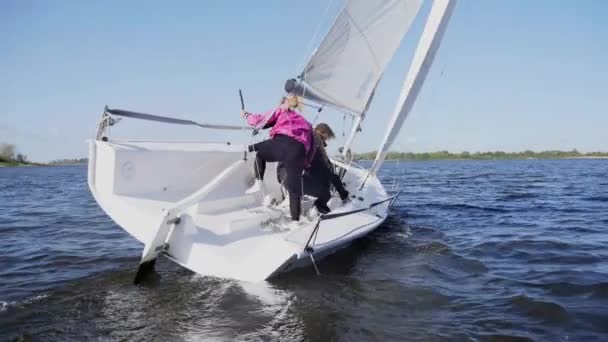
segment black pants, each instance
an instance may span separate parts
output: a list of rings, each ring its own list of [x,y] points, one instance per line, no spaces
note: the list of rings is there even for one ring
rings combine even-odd
[[[339,176],[334,172],[333,167],[323,151],[317,150],[312,161],[310,166],[303,175],[303,193],[317,198],[314,203],[319,212],[324,214],[329,212],[330,208],[326,205],[331,198],[330,185],[333,185],[342,200],[347,199],[349,194]],[[283,165],[279,163],[277,174],[279,183],[282,183],[286,176],[286,170]]]
[[[330,180],[326,175],[312,174],[309,172],[305,172],[303,176],[303,193],[317,198],[314,203],[314,205],[320,213],[326,213],[330,211],[329,207],[326,205],[331,198],[330,187]],[[280,163],[277,169],[277,175],[279,183],[281,183],[285,181],[287,177],[287,172],[285,167]]]
[[[330,185],[329,181],[321,180],[317,178],[310,174],[305,174],[303,177],[304,193],[317,198],[314,203],[315,206],[320,213],[328,213],[331,209],[326,205],[331,198]]]
[[[263,180],[266,167],[266,162],[280,162],[285,166],[286,172],[285,184],[289,193],[290,203],[290,211],[292,219],[298,221],[301,213],[302,181],[302,174],[306,156],[304,145],[295,139],[282,135],[276,135],[273,139],[263,141],[259,143],[249,146],[249,152],[256,151],[256,162],[254,166],[254,171],[257,179]]]

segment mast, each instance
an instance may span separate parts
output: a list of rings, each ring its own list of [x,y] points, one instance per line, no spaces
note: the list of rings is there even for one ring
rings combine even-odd
[[[346,162],[350,162],[351,161],[347,159],[350,153],[349,153],[355,137],[360,128],[361,123],[364,118],[364,115],[360,116],[357,116],[353,122],[353,126],[349,135],[343,147],[342,154],[341,152],[342,157]]]
[[[361,130],[361,126],[362,122],[365,118],[370,105],[373,100],[375,93],[377,87],[381,79],[383,74],[381,74],[376,83],[372,91],[364,110],[360,115],[356,117],[352,127],[351,132],[344,145],[342,153],[342,158],[349,163],[352,161],[352,154],[350,153],[350,149],[358,132],[362,131]]]
[[[436,53],[439,47],[457,0],[434,0],[422,34],[420,38],[411,64],[404,82],[401,94],[396,106],[391,120],[387,127],[386,132],[368,176],[376,174],[384,161],[388,152],[413,106],[433,62]]]

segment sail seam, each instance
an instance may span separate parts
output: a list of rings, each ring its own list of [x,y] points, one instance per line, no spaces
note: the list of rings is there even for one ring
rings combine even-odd
[[[368,37],[364,34],[363,30],[359,27],[354,19],[349,12],[345,7],[344,12],[347,16],[349,20],[349,21],[364,39],[370,54],[373,58],[375,65],[377,71],[379,67],[378,59],[372,48],[371,44],[368,39]]]

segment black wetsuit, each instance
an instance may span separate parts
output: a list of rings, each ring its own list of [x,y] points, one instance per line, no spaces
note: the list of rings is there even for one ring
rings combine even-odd
[[[285,167],[285,185],[289,193],[290,201],[290,213],[293,220],[299,220],[301,212],[302,180],[302,174],[307,158],[304,145],[300,142],[288,136],[277,134],[273,139],[263,141],[259,143],[249,146],[249,152],[256,151],[256,165],[254,166],[255,174],[257,179],[263,180],[266,167],[266,162],[280,162]]]
[[[349,194],[345,188],[339,176],[335,174],[333,166],[325,151],[325,143],[315,133],[314,137],[315,147],[315,153],[311,163],[310,168],[305,171],[303,178],[303,188],[304,194],[312,196],[317,198],[314,203],[315,207],[322,213],[328,213],[330,210],[326,203],[331,199],[330,184],[334,186],[338,192],[342,200],[347,199]],[[286,166],[281,163],[278,164],[277,175],[281,184],[288,176],[288,172]]]

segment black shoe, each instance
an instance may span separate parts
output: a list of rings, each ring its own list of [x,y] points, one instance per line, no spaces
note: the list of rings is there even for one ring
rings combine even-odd
[[[318,212],[321,214],[326,214],[330,212],[332,210],[325,204],[315,203],[315,207],[316,207]]]

